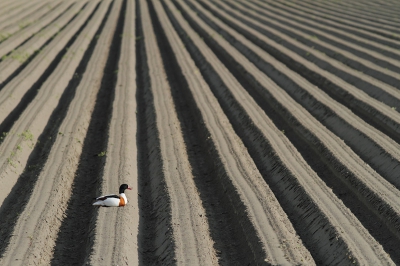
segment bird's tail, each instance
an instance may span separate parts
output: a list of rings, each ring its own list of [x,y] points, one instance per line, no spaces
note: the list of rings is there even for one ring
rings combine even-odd
[[[103,204],[103,202],[101,201],[97,201],[95,202],[91,205],[98,206],[102,206]]]

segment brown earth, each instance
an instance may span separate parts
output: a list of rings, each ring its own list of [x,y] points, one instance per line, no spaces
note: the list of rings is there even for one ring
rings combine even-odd
[[[331,265],[400,265],[400,181],[397,167],[400,163],[400,33],[399,2],[392,0],[325,1],[319,0],[243,0],[227,1],[205,0],[97,0],[17,1],[5,0],[0,2],[0,257],[0,265]],[[128,183],[134,190],[127,191],[128,205],[123,208],[96,208],[91,204],[96,196],[117,192],[121,183]]]

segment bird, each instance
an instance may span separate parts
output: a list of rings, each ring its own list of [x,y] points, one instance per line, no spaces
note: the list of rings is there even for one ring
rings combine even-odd
[[[96,201],[92,204],[96,206],[109,207],[124,207],[127,203],[128,201],[125,192],[126,189],[131,190],[133,189],[126,184],[122,184],[119,189],[119,195],[114,194],[106,195],[95,198]]]

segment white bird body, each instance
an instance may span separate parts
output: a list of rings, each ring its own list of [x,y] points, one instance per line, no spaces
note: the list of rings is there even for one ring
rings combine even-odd
[[[123,184],[120,188],[120,195],[112,194],[101,196],[96,198],[96,201],[92,204],[96,206],[113,207],[121,207],[125,206],[128,202],[127,198],[124,192],[126,188],[127,189],[131,190],[131,188],[127,186],[129,185]]]
[[[128,201],[126,196],[125,193],[121,193],[120,195],[112,194],[103,196],[96,198],[96,202],[93,203],[93,205],[100,206],[117,207],[124,206],[126,205]]]

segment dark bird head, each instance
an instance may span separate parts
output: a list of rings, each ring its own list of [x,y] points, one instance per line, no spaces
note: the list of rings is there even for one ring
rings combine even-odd
[[[133,189],[126,184],[122,184],[119,189],[119,193],[121,194],[122,192],[123,194],[126,189],[130,190]]]

